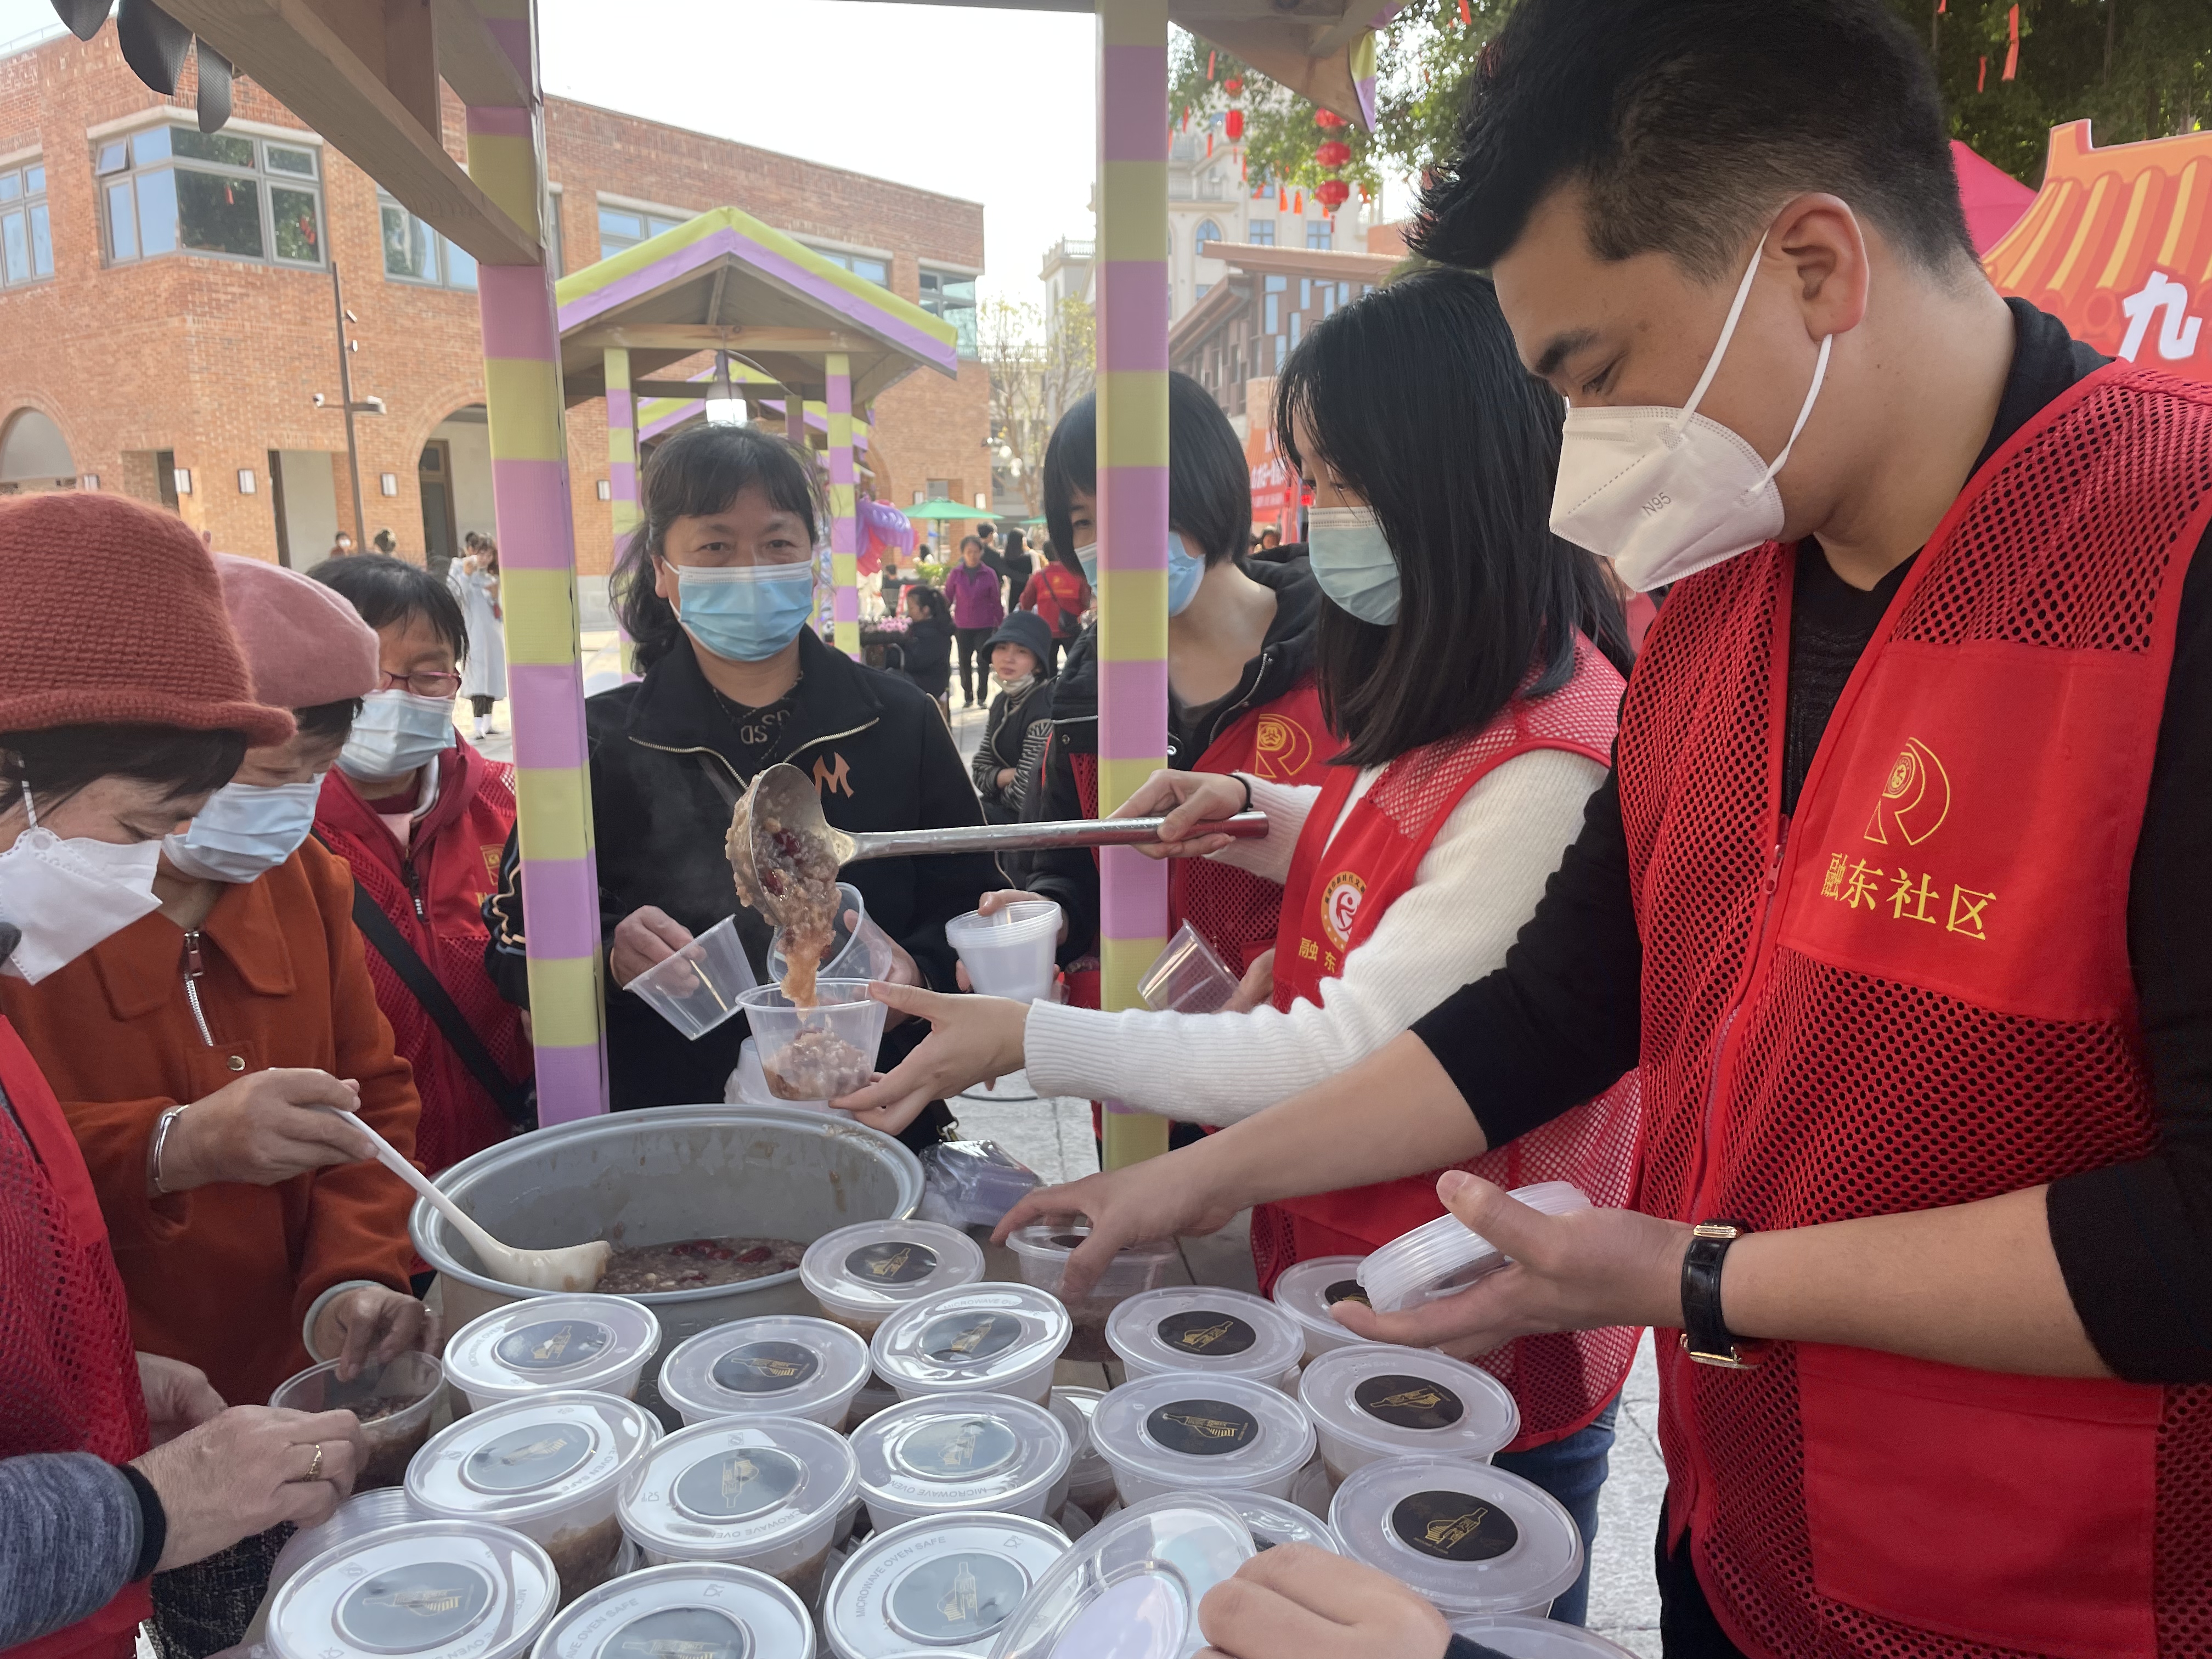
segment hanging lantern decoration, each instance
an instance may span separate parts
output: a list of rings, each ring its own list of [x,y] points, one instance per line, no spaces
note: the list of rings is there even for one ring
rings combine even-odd
[[[1323,181],[1316,187],[1315,198],[1332,213],[1348,198],[1351,187],[1344,179],[1333,178]]]
[[[1304,198],[1303,189],[1294,194],[1291,210],[1294,215],[1303,216],[1304,210]]]
[[[1243,87],[1243,82],[1241,76],[1232,76],[1224,82],[1224,89],[1231,97],[1240,95]]]
[[[1287,188],[1279,184],[1278,190],[1278,212],[1288,211],[1290,206]]]
[[[1340,140],[1333,139],[1318,146],[1313,155],[1316,164],[1324,169],[1333,171],[1342,167],[1350,161],[1352,153],[1349,145]]]
[[[1325,108],[1318,108],[1316,112],[1315,119],[1317,125],[1328,130],[1340,129],[1348,125],[1345,118]]]
[[[1224,129],[1227,137],[1232,141],[1241,140],[1244,131],[1244,114],[1241,109],[1232,108],[1226,112]]]
[[[1332,216],[1350,195],[1350,185],[1336,174],[1352,159],[1350,145],[1335,134],[1348,125],[1345,118],[1323,107],[1315,112],[1316,124],[1328,136],[1316,148],[1312,157],[1316,167],[1329,175],[1316,186],[1314,198]]]

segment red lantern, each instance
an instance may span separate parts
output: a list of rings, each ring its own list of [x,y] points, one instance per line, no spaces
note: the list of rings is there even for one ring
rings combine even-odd
[[[1241,140],[1244,129],[1243,112],[1233,108],[1226,112],[1224,128],[1226,137],[1232,141]]]
[[[1323,181],[1315,188],[1316,198],[1333,212],[1348,198],[1350,188],[1346,182],[1340,179],[1331,179]]]
[[[1340,141],[1333,139],[1319,145],[1314,154],[1316,164],[1325,169],[1335,169],[1342,167],[1349,161],[1352,154],[1349,145]]]
[[[1325,108],[1316,109],[1315,118],[1316,125],[1325,129],[1332,130],[1343,127],[1347,124],[1345,118]]]
[[[1240,94],[1243,86],[1242,76],[1231,76],[1223,83],[1225,92],[1232,97]]]
[[[1291,210],[1295,214],[1303,215],[1304,211],[1304,193],[1302,190],[1295,193]]]

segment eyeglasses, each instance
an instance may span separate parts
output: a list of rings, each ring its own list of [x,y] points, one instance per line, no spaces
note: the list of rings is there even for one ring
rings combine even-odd
[[[383,670],[381,690],[401,689],[424,698],[450,700],[458,695],[462,683],[461,676],[454,672],[421,672],[404,675]]]

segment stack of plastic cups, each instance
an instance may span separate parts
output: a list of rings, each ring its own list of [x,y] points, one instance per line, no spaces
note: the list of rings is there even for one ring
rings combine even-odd
[[[976,993],[1030,1002],[1051,994],[1063,914],[1057,903],[1043,900],[1022,900],[1006,905],[988,915],[972,911],[945,923],[945,936],[965,967],[971,987]]]
[[[755,988],[758,982],[738,937],[734,916],[726,918],[669,957],[631,979],[624,988],[641,998],[686,1036],[694,1040],[720,1025],[739,1011],[741,995]]]
[[[1226,1005],[1237,987],[1238,978],[1188,921],[1180,927],[1139,983],[1138,993],[1146,1007],[1155,1012],[1175,1012],[1195,1015],[1216,1012]]]
[[[1372,1307],[1380,1313],[1398,1311],[1462,1290],[1507,1264],[1503,1251],[1468,1229],[1455,1216],[1446,1215],[1404,1234],[1365,1258],[1356,1275]],[[1567,1182],[1547,1182],[1512,1190],[1510,1197],[1545,1214],[1559,1215],[1591,1207],[1588,1197]]]
[[[472,1410],[548,1391],[592,1390],[634,1400],[647,1363],[661,1342],[660,1323],[650,1309],[630,1298],[596,1294],[568,1294],[526,1298],[496,1308],[462,1328],[447,1344],[443,1360],[446,1377]]]
[[[826,1320],[792,1316],[768,1316],[730,1322],[702,1333],[670,1351],[658,1376],[660,1398],[678,1412],[687,1427],[730,1416],[794,1415],[842,1431],[854,1401],[871,1373],[867,1346],[848,1328]]]
[[[314,1558],[275,1592],[267,1613],[266,1642],[274,1659],[328,1659],[331,1655],[407,1655],[412,1659],[524,1659],[556,1612],[559,1582],[544,1549],[507,1528],[476,1522],[421,1521],[360,1535]]]

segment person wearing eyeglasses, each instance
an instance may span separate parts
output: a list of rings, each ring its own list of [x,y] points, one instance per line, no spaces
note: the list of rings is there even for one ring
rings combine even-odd
[[[413,1072],[422,1104],[415,1155],[434,1173],[532,1124],[531,1060],[521,1013],[499,996],[483,964],[489,936],[481,910],[516,813],[512,766],[484,757],[455,728],[454,710],[471,636],[459,602],[447,585],[412,562],[372,554],[321,562],[309,574],[344,597],[379,635],[380,688],[369,696],[319,794],[314,834],[351,866],[360,893],[374,903],[356,902],[379,1002]]]

